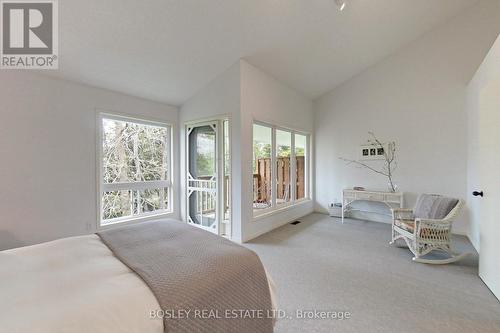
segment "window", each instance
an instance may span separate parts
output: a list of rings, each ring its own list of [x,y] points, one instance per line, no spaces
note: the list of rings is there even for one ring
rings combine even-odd
[[[293,205],[298,201],[308,198],[308,147],[309,135],[258,123],[254,123],[253,128],[253,202],[254,216],[265,212]]]
[[[223,156],[224,154],[223,165],[224,178],[223,185],[223,196],[224,200],[223,209],[223,220],[222,229],[220,233],[221,235],[226,237],[231,238],[231,158],[230,135],[230,127],[229,120],[223,120]]]
[[[292,136],[291,132],[280,130],[276,130],[276,204],[281,205],[291,201],[291,186],[292,182],[291,177],[291,172]]]
[[[171,166],[170,152],[171,132],[170,126],[160,123],[102,114],[100,118],[100,194],[100,224],[105,225],[137,218],[170,212],[171,184],[170,180]]]
[[[307,136],[300,134],[294,134],[295,153],[296,183],[296,200],[304,199],[306,196],[306,187],[307,183],[306,172],[307,161],[306,157],[307,145]]]
[[[253,127],[253,195],[254,209],[257,210],[265,209],[271,207],[272,203],[271,191],[272,187],[272,177],[271,173],[272,165],[271,157],[272,151],[272,130],[270,127],[254,124]]]

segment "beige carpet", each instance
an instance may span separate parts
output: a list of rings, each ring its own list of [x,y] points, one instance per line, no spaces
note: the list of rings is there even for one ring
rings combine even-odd
[[[390,224],[349,220],[343,226],[339,220],[317,213],[301,219],[302,223],[297,225],[286,225],[245,245],[258,253],[277,286],[279,308],[286,311],[286,318],[279,320],[276,327],[277,333],[304,332],[456,332],[500,333],[500,304],[477,276],[477,254],[465,237],[456,237],[454,244],[456,250],[474,251],[474,256],[453,265],[428,265],[411,262],[412,256],[408,249],[390,246]],[[334,312],[351,312],[351,319],[296,319],[296,310],[318,310]]]

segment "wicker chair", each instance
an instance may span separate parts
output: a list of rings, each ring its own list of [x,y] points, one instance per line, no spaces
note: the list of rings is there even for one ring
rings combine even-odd
[[[411,251],[414,255],[413,261],[431,264],[448,264],[462,259],[470,253],[459,254],[452,252],[451,245],[451,235],[452,223],[457,216],[464,204],[463,200],[448,198],[437,195],[422,194],[418,199],[414,209],[392,209],[392,239],[390,244],[394,244],[399,239],[403,239],[406,243]],[[451,257],[444,259],[427,259],[421,258],[435,250],[446,252]]]

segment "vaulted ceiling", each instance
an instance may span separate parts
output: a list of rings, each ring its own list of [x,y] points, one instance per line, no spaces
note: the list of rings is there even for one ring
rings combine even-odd
[[[312,99],[321,95],[397,50],[477,2],[473,0],[348,0],[346,10],[339,12],[333,0],[93,0],[78,1],[59,1],[60,69],[49,74],[99,87],[176,105],[183,103],[237,60],[243,58]]]

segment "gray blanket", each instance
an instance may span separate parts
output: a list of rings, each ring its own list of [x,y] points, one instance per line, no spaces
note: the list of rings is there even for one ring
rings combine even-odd
[[[271,315],[271,301],[267,278],[260,260],[254,252],[218,236],[175,220],[164,221],[148,222],[115,228],[98,233],[101,239],[122,262],[134,271],[142,278],[152,291],[166,315],[164,319],[164,332],[216,332],[265,333],[274,331]]]

